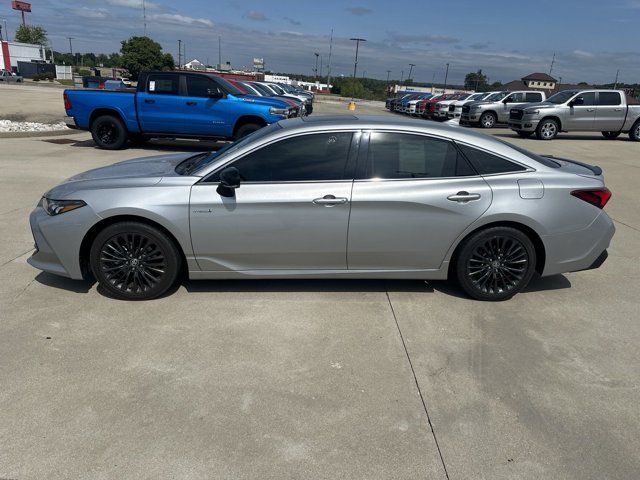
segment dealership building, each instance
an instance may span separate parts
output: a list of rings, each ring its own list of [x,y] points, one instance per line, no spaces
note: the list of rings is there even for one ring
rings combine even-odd
[[[45,62],[44,48],[39,45],[22,43],[10,41],[1,41],[0,56],[0,68],[16,72],[19,70],[19,66],[18,62]]]

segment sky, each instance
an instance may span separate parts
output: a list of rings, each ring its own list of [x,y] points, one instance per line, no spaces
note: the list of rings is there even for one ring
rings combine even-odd
[[[462,84],[466,73],[482,69],[491,81],[508,82],[534,72],[548,72],[555,51],[556,55],[552,75],[566,83],[588,82],[597,83],[613,82],[619,68],[621,82],[640,83],[640,0],[539,0],[532,2],[513,0],[412,1],[404,0],[244,0],[238,1],[218,0],[146,0],[147,34],[177,58],[178,38],[185,43],[187,58],[216,64],[218,60],[218,36],[222,37],[222,61],[230,61],[234,67],[250,66],[254,57],[264,58],[267,70],[312,74],[315,64],[314,51],[322,56],[325,75],[328,58],[330,32],[334,29],[331,75],[353,75],[355,47],[352,36],[368,39],[359,46],[358,76],[386,79],[388,69],[392,79],[406,78],[413,62],[413,79],[418,82],[444,82],[446,63],[450,63],[448,83]],[[54,50],[69,51],[67,36],[73,37],[74,52],[108,53],[119,50],[121,40],[144,33],[142,0],[32,0],[32,13],[27,15],[27,23],[45,26]],[[10,0],[1,0],[0,19],[5,18],[12,38],[20,18],[19,13],[10,9]]]

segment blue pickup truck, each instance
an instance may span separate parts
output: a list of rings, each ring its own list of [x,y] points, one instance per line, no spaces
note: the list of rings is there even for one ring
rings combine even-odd
[[[171,72],[147,72],[139,75],[137,90],[128,91],[82,90],[65,90],[63,96],[67,117],[66,122],[69,127],[90,131],[94,141],[98,147],[111,150],[120,149],[126,146],[127,142],[142,143],[150,138],[162,137],[179,138],[236,139],[245,136],[267,125],[295,115],[289,104],[282,100],[245,94],[221,77],[205,73],[175,71]]]

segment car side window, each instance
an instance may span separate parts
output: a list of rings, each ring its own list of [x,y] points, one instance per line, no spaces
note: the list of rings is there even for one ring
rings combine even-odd
[[[147,92],[155,94],[175,95],[179,95],[179,75],[161,74],[149,75],[147,82]]]
[[[517,172],[526,170],[526,168],[518,164],[509,161],[501,157],[482,150],[478,149],[462,144],[458,144],[461,151],[479,173],[483,175]]]
[[[524,102],[524,93],[520,92],[516,93],[512,93],[507,99],[507,102],[510,103]]]
[[[207,78],[203,76],[197,75],[187,75],[186,80],[187,91],[187,95],[193,97],[209,97],[209,90],[218,90],[217,86],[214,82]]]
[[[586,92],[577,96],[576,99],[582,98],[583,100],[582,106],[594,106],[595,104],[595,92]]]
[[[622,101],[621,100],[621,96],[619,92],[599,92],[598,99],[598,106],[616,106],[621,105]]]
[[[266,182],[350,180],[354,177],[348,170],[348,160],[353,132],[336,132],[303,135],[281,140],[250,153],[228,165],[239,169],[242,182]],[[208,181],[213,182],[219,181],[219,172],[215,172]]]
[[[538,92],[532,92],[530,93],[526,93],[525,97],[525,101],[529,103],[540,102],[542,102],[542,94]]]
[[[372,132],[370,136],[366,167],[361,177],[365,179],[400,179],[423,178],[436,178],[477,175],[476,173],[464,158],[460,155],[453,142],[425,136],[400,133],[380,132]]]

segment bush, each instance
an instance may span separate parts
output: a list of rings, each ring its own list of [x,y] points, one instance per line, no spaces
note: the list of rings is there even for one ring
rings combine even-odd
[[[85,69],[82,69],[78,70],[78,75],[83,76],[92,76],[92,72],[89,70]]]
[[[53,81],[55,78],[55,73],[49,72],[42,72],[44,73],[37,74],[32,77],[32,80],[37,82],[38,81]]]

